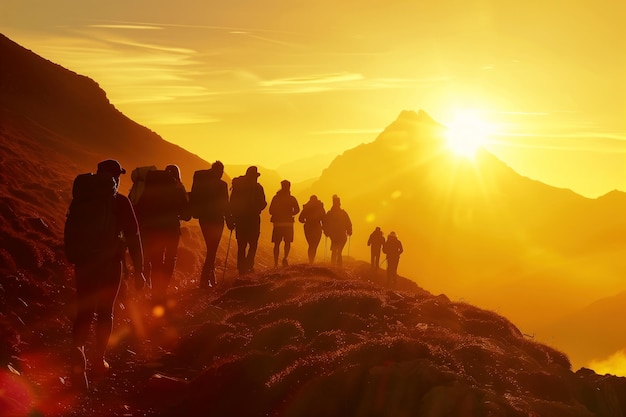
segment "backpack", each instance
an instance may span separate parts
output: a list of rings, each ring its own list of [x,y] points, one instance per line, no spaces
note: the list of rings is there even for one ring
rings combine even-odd
[[[211,203],[215,198],[216,191],[212,185],[213,181],[213,174],[211,169],[206,169],[202,170],[198,170],[194,172],[192,187],[189,196],[190,211],[193,218],[197,219],[208,216],[207,210],[209,210]]]
[[[232,179],[231,185],[230,208],[231,214],[236,217],[244,217],[250,214],[250,207],[253,197],[250,188],[246,183],[246,180],[244,176],[239,176]]]
[[[144,190],[136,206],[136,212],[140,226],[155,227],[157,228],[171,226],[173,227],[178,225],[178,217],[184,209],[186,204],[186,192],[180,188],[178,183],[171,173],[164,170],[149,170],[145,177]]]
[[[133,206],[136,206],[145,188],[145,182],[148,172],[158,169],[153,165],[150,166],[144,166],[135,168],[131,173],[131,179],[133,183],[129,192],[128,197],[131,202]]]
[[[74,264],[78,264],[93,258],[97,255],[102,257],[113,256],[120,247],[120,242],[115,213],[115,197],[117,193],[117,187],[114,179],[109,175],[86,173],[77,176],[73,182],[72,199],[68,211],[64,231],[64,246],[67,259]]]

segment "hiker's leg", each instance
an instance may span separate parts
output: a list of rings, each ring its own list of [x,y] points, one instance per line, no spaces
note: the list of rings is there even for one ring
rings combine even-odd
[[[287,259],[288,257],[290,252],[291,242],[285,241],[284,250],[284,258]]]
[[[346,236],[339,241],[337,243],[337,265],[341,267],[342,265],[342,252],[347,241],[347,240]]]
[[[159,244],[157,234],[152,230],[144,228],[141,232],[142,245],[144,257],[144,274],[148,283],[154,288],[154,281],[158,279],[158,275],[161,269],[163,258],[163,254]]]
[[[257,218],[251,219],[250,232],[249,248],[247,256],[247,271],[253,271],[254,269],[255,256],[256,254],[258,244],[258,240],[260,236],[260,216],[255,217]]]
[[[223,221],[219,223],[201,221],[200,225],[205,242],[207,250],[200,281],[203,286],[209,283],[214,275],[214,271],[216,255],[222,235],[224,225]]]
[[[150,241],[148,254],[150,263],[152,266],[152,288],[151,292],[153,305],[165,305],[165,296],[167,284],[167,277],[164,263],[166,248],[166,232],[150,232]]]
[[[257,235],[256,239],[251,239],[249,243],[249,249],[246,258],[246,263],[247,271],[253,271],[254,269],[255,256],[256,254],[258,243],[258,237]]]
[[[76,315],[74,320],[72,333],[74,346],[79,347],[84,346],[88,337],[91,325],[96,309],[96,297],[97,293],[96,280],[94,275],[97,269],[90,265],[78,265],[75,267],[76,299]]]
[[[119,289],[121,281],[121,261],[113,261],[103,269],[100,279],[101,284],[98,293],[97,319],[96,326],[96,339],[94,359],[94,368],[97,369],[103,365],[105,354],[113,325],[113,315],[115,306],[115,302]]]
[[[280,242],[275,242],[274,245],[273,249],[274,261],[274,267],[276,267],[278,266],[279,248],[280,250],[279,244],[280,246]]]
[[[313,263],[314,259],[315,259],[317,250],[322,236],[322,232],[321,228],[317,228],[312,231],[311,236],[311,240],[309,244],[310,246],[310,251],[309,255],[311,263]]]
[[[283,265],[286,266],[287,264],[287,260],[290,252],[291,242],[293,242],[293,235],[294,233],[293,228],[293,224],[284,227],[284,253]]]
[[[240,274],[245,273],[246,267],[246,248],[248,244],[248,238],[244,232],[244,231],[237,229],[236,235],[237,245],[237,267]]]
[[[164,268],[164,273],[166,280],[166,289],[168,286],[172,279],[176,263],[177,255],[178,248],[180,239],[180,230],[178,228],[168,231],[165,237],[165,245]]]

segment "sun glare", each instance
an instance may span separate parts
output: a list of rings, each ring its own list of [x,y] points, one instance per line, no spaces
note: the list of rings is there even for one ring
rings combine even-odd
[[[449,149],[456,155],[467,158],[473,158],[477,152],[486,142],[491,130],[490,126],[481,118],[480,114],[474,111],[457,112],[448,128],[446,138]]]

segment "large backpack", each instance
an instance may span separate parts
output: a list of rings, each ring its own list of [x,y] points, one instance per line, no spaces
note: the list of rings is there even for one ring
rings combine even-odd
[[[157,167],[153,165],[149,166],[144,166],[135,168],[131,173],[131,179],[133,183],[129,192],[128,197],[132,204],[136,206],[145,188],[145,182],[148,172],[153,171],[157,169]]]
[[[231,185],[230,206],[230,211],[233,216],[238,217],[245,217],[251,214],[250,206],[254,197],[249,184],[247,184],[245,176],[239,176],[232,179]]]
[[[202,170],[198,170],[194,172],[192,187],[189,196],[189,201],[192,217],[198,219],[202,217],[207,217],[211,213],[207,213],[215,196],[216,192],[212,186],[214,173],[212,173],[211,169],[206,169]]]
[[[178,219],[186,207],[187,201],[186,192],[181,188],[176,180],[171,173],[164,170],[151,170],[146,174],[144,190],[136,206],[136,212],[140,225],[149,228],[174,227],[178,225]]]
[[[120,246],[120,242],[115,213],[115,198],[117,191],[115,180],[109,175],[86,173],[77,176],[73,182],[72,199],[67,215],[64,231],[64,244],[66,257],[71,263],[78,264],[82,263],[97,256],[106,257],[113,257]]]

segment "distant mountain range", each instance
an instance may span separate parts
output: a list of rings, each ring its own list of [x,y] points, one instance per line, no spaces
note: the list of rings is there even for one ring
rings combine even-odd
[[[554,341],[555,330],[548,325],[555,323],[568,334],[559,333],[558,346],[569,354],[575,364],[583,364],[600,354],[621,349],[621,341],[600,336],[611,331],[611,317],[598,314],[593,336],[598,349],[578,349],[572,328],[578,311],[594,301],[622,292],[624,285],[626,230],[626,193],[614,191],[595,200],[521,176],[487,151],[481,151],[474,162],[457,158],[445,149],[443,134],[445,128],[423,112],[404,111],[376,139],[338,155],[314,181],[293,185],[301,205],[314,193],[323,200],[328,210],[333,193],[339,195],[355,226],[346,255],[369,260],[368,235],[378,225],[387,233],[396,231],[405,248],[399,270],[427,290],[494,310],[513,320],[526,333],[537,333],[537,337]],[[182,170],[184,183],[190,188],[193,172],[211,164],[166,140],[117,111],[94,81],[49,62],[0,35],[0,120],[0,206],[3,235],[0,250],[1,272],[12,275],[17,267],[38,267],[57,257],[64,218],[70,198],[71,183],[76,173],[95,170],[98,161],[111,157],[118,159],[129,171],[136,166],[178,164]],[[280,173],[262,169],[261,181],[264,185],[268,202],[279,187]],[[15,249],[25,244],[22,234],[35,234],[41,246],[28,251]],[[227,167],[227,173],[233,176],[245,173],[244,166]],[[123,191],[131,187],[129,174],[122,181]],[[584,339],[585,333],[575,335]]]
[[[528,332],[553,341],[556,334],[540,332],[550,328],[547,324],[579,309],[593,301],[622,291],[626,259],[623,255],[626,243],[626,193],[614,191],[596,199],[585,198],[569,190],[556,188],[520,175],[485,150],[480,151],[475,160],[460,159],[445,149],[444,128],[424,112],[405,111],[372,142],[361,145],[336,158],[309,189],[299,195],[302,200],[315,193],[329,205],[333,194],[340,196],[355,225],[350,254],[368,260],[367,236],[378,225],[387,233],[395,230],[406,249],[400,263],[400,271],[411,271],[413,279],[426,288],[498,311],[510,318]],[[560,337],[558,346],[583,363],[595,358],[590,348],[578,353],[575,341],[586,335],[578,333]],[[596,326],[594,335],[611,333],[610,316]],[[606,349],[621,349],[621,345],[597,339],[593,343]]]

